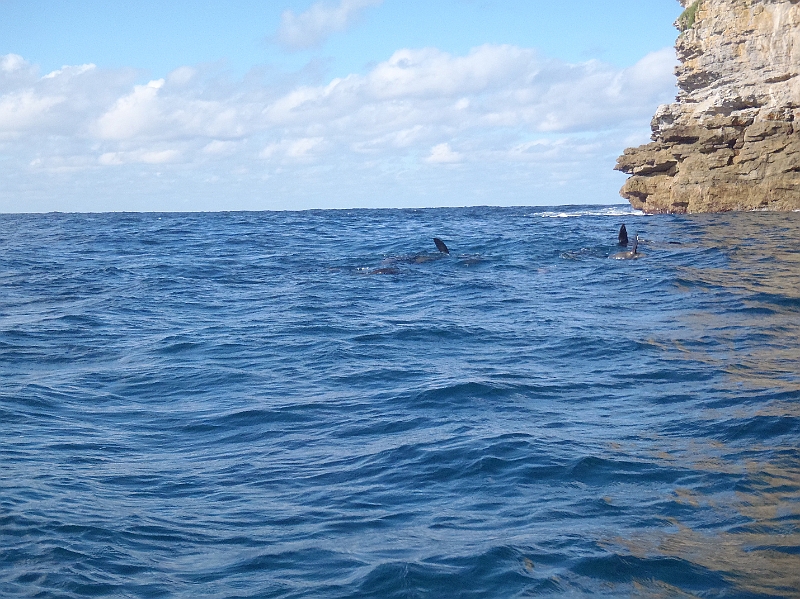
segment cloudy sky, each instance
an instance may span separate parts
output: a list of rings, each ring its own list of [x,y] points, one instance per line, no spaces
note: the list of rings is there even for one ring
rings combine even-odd
[[[617,203],[624,176],[611,170],[625,146],[647,142],[652,112],[674,97],[674,20],[682,10],[676,0],[321,0],[140,0],[136,1],[64,0],[0,0],[0,212],[147,210],[258,210],[318,208]]]

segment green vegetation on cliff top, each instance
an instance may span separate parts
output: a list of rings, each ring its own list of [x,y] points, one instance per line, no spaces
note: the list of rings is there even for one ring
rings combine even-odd
[[[697,0],[686,9],[678,18],[676,25],[681,32],[684,32],[692,28],[696,19],[696,14],[700,4],[701,4],[701,0]]]

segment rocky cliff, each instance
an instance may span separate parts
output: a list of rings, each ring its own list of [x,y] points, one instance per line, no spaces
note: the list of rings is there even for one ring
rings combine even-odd
[[[676,24],[682,31],[675,45],[680,63],[676,69],[679,91],[676,103],[660,106],[652,122],[652,143],[624,151],[615,168],[631,175],[620,192],[636,208],[652,213],[675,213],[762,209],[785,210],[800,209],[800,0],[680,0],[686,10]]]

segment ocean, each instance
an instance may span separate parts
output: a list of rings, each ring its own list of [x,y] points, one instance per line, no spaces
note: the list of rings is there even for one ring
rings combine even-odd
[[[686,216],[644,216],[620,205],[239,213],[0,215],[0,593],[1,597],[426,598],[611,597],[800,597],[800,213],[745,213]],[[620,224],[640,240],[637,259],[614,260]],[[434,236],[448,244],[449,257],[435,249]]]

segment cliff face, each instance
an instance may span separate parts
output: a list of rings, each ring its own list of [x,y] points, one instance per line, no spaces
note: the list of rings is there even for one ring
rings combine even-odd
[[[631,175],[620,194],[630,201],[633,207],[652,213],[709,212],[766,208],[780,210],[800,209],[800,0],[681,0],[682,5],[689,9],[678,23],[687,28],[678,38],[676,48],[681,65],[676,70],[680,91],[676,103],[660,106],[652,122],[652,143],[626,150],[615,168]]]

